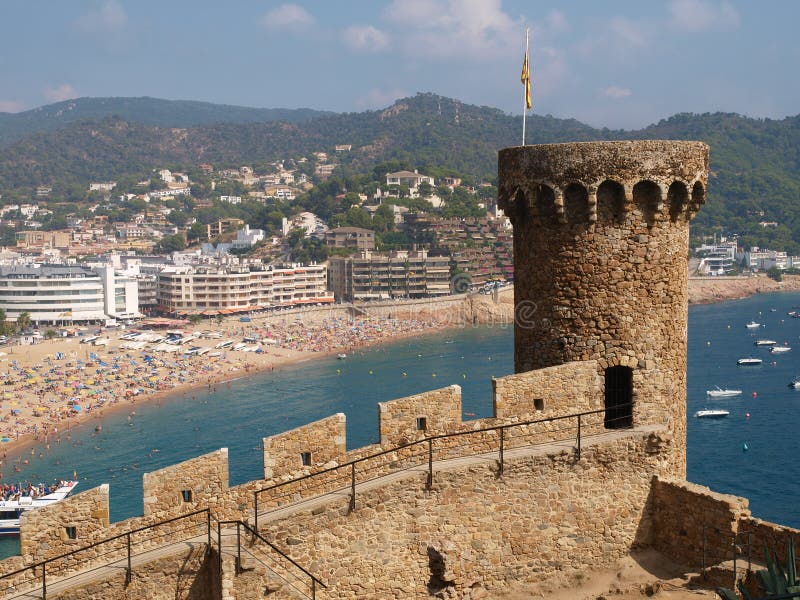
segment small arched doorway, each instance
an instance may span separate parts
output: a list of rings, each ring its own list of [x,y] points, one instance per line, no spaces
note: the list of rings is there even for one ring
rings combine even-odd
[[[623,366],[613,366],[605,369],[605,409],[604,426],[608,429],[614,429],[627,428],[633,426],[633,393],[632,368]]]

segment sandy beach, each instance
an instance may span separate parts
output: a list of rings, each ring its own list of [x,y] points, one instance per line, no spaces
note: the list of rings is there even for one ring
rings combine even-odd
[[[10,454],[18,454],[25,446],[59,444],[63,434],[76,425],[92,421],[89,426],[101,427],[100,418],[112,410],[129,410],[134,416],[136,404],[184,394],[197,389],[214,390],[219,383],[336,353],[346,353],[386,341],[438,330],[443,325],[435,320],[375,318],[367,316],[347,317],[336,311],[254,315],[247,323],[235,318],[220,322],[205,321],[193,326],[186,323],[176,327],[189,341],[181,345],[121,339],[125,335],[140,331],[154,341],[166,332],[133,327],[126,329],[87,328],[82,337],[58,338],[31,345],[1,347],[0,374],[3,384],[0,402],[0,477],[10,475],[19,467],[4,460]],[[185,354],[189,348],[199,348],[203,353]],[[94,342],[81,343],[86,337],[99,336]],[[225,348],[216,347],[227,341],[233,342]]]

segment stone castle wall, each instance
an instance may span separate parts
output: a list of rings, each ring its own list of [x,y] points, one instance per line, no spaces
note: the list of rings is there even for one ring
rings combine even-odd
[[[143,492],[144,516],[162,512],[205,504],[209,498],[220,495],[227,490],[229,481],[228,454],[227,447],[215,452],[168,467],[161,470],[143,475]]]
[[[292,473],[305,469],[308,473],[315,468],[341,458],[346,452],[346,417],[342,412],[330,417],[263,439],[264,480],[269,480],[276,474]]]

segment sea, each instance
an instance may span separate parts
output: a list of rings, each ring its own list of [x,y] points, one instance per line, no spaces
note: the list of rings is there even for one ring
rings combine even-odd
[[[261,439],[343,411],[347,419],[347,447],[351,449],[379,441],[377,403],[453,384],[461,385],[464,420],[492,415],[491,378],[513,373],[513,331],[510,326],[480,327],[467,326],[385,344],[350,355],[344,360],[322,358],[151,403],[141,403],[61,432],[61,441],[7,456],[2,463],[3,481],[46,482],[78,476],[80,491],[109,482],[112,522],[142,514],[142,474],[224,447],[228,447],[231,486],[262,477]],[[800,528],[800,479],[794,475],[794,458],[800,455],[800,392],[787,386],[800,372],[800,320],[786,314],[800,304],[800,293],[777,293],[689,308],[688,341],[688,479],[718,491],[748,497],[754,516]],[[753,345],[761,337],[796,347],[777,356]],[[711,400],[705,391],[714,387],[742,389],[741,396]],[[19,553],[18,538],[0,538],[0,558]],[[720,419],[693,418],[695,411],[722,407],[731,413]],[[755,356],[765,360],[760,368],[736,366],[737,358]],[[756,330],[744,327],[751,320],[761,324]]]

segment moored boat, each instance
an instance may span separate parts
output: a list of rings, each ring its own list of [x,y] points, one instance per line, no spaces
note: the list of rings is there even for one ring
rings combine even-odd
[[[744,326],[749,329],[756,329],[762,326],[761,325],[761,324],[754,321],[751,321]]]
[[[777,344],[778,343],[774,340],[764,339],[760,339],[754,342],[755,347],[756,346],[773,346]]]
[[[744,366],[756,366],[761,365],[763,361],[759,358],[748,357],[746,358],[741,358],[737,360],[737,365]]]
[[[338,355],[337,353],[337,359],[342,360],[347,358],[347,354],[343,353],[339,353]]]
[[[0,497],[0,535],[18,535],[20,530],[20,517],[23,512],[48,506],[61,501],[71,494],[78,484],[78,480],[73,481],[61,481],[51,486],[46,486],[41,484],[20,489],[13,485],[4,487],[2,497]]]
[[[727,389],[722,389],[717,386],[714,390],[707,390],[706,394],[710,397],[730,397],[742,394],[742,390]]]
[[[791,347],[785,346],[774,346],[770,349],[770,353],[783,353],[787,352],[791,350]]]
[[[729,411],[722,409],[706,409],[695,412],[694,417],[699,418],[718,418],[727,416],[731,413]]]
[[[795,389],[800,389],[800,376],[793,378],[793,380],[788,384],[788,387]]]

